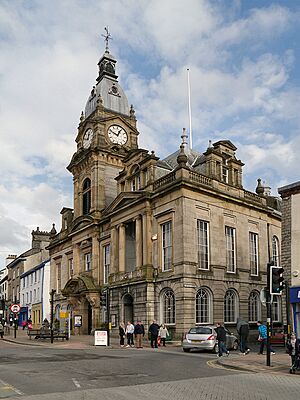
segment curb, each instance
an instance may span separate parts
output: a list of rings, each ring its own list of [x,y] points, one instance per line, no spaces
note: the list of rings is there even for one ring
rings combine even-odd
[[[231,365],[227,363],[223,363],[222,361],[218,360],[214,361],[219,365],[226,369],[240,370],[240,371],[252,373],[267,373],[278,372],[283,374],[287,374],[288,372],[288,368],[286,372],[285,372],[281,370],[285,367],[281,366],[272,366],[268,367],[270,368],[269,370],[265,368],[260,369],[252,368],[248,368],[244,366],[238,365]]]

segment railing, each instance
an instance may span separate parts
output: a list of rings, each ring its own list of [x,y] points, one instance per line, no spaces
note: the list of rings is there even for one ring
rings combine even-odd
[[[143,267],[133,271],[125,272],[120,272],[112,274],[109,277],[109,283],[119,283],[124,281],[133,280],[137,281],[139,280],[143,280],[147,278],[151,278],[153,275],[153,268],[148,266],[149,267]]]
[[[212,179],[208,177],[192,171],[189,172],[189,177],[191,181],[206,185],[211,186],[212,186]]]
[[[172,182],[175,181],[176,177],[176,173],[174,172],[172,172],[160,178],[156,181],[155,181],[153,185],[153,189],[155,190]]]
[[[261,204],[263,203],[262,198],[256,194],[253,193],[248,191],[244,190],[244,197],[257,202]]]

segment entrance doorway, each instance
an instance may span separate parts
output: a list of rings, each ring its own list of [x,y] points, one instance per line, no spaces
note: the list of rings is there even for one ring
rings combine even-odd
[[[131,321],[133,324],[133,319],[134,315],[133,310],[133,299],[131,295],[130,294],[126,294],[123,298],[124,312],[124,321],[126,326],[127,321]]]
[[[90,335],[92,330],[92,307],[90,303],[88,301],[88,335]]]

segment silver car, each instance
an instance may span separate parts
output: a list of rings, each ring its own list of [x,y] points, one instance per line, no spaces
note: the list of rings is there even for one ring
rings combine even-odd
[[[212,326],[200,326],[192,327],[189,332],[185,334],[182,340],[182,347],[184,352],[189,352],[191,349],[208,350],[218,353],[218,344],[216,340],[216,333],[215,328],[217,327],[210,325]],[[231,333],[225,327],[226,335],[226,348],[229,350],[238,350],[238,340],[236,336]]]

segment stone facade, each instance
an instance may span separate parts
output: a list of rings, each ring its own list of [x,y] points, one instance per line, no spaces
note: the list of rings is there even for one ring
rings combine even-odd
[[[147,326],[155,319],[168,325],[173,337],[179,338],[191,325],[223,321],[233,328],[239,315],[255,324],[256,319],[264,319],[265,313],[260,304],[259,292],[266,284],[266,266],[272,255],[273,238],[281,240],[281,216],[278,202],[267,193],[259,181],[257,194],[244,190],[242,182],[243,163],[236,157],[236,147],[226,139],[210,145],[203,154],[190,149],[183,131],[180,150],[161,160],[152,152],[138,148],[136,120],[133,108],[126,108],[127,100],[123,91],[119,90],[116,81],[114,58],[106,51],[99,64],[102,68],[87,105],[87,112],[81,116],[77,138],[77,149],[67,169],[73,174],[74,188],[74,210],[67,208],[62,209],[62,228],[52,239],[49,249],[51,257],[51,286],[55,291],[56,317],[61,310],[69,312],[73,323],[75,315],[82,315],[82,327],[73,327],[76,333],[90,333],[108,320],[107,308],[101,305],[101,291],[109,290],[109,318],[115,333],[121,321],[140,319]],[[113,66],[113,74],[110,67],[105,70],[108,60]],[[112,104],[109,95],[116,96]]]
[[[288,290],[288,300],[287,315],[288,322],[291,329],[297,332],[299,338],[300,336],[300,269],[299,267],[300,251],[300,181],[280,188],[279,187],[278,191],[282,198],[282,237],[281,256],[282,266],[284,269],[284,274]]]

